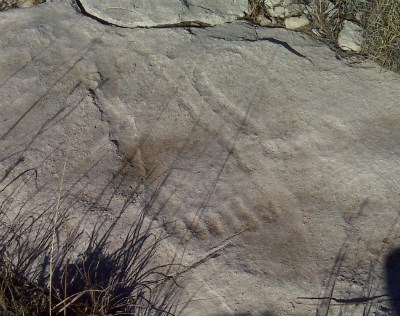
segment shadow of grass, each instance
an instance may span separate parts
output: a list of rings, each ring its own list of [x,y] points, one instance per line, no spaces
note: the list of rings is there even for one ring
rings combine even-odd
[[[180,300],[182,287],[178,285],[173,276],[181,265],[174,263],[175,257],[166,262],[159,259],[160,245],[170,236],[146,216],[147,206],[137,212],[136,217],[123,233],[116,232],[116,227],[122,223],[124,215],[139,193],[134,189],[131,194],[125,197],[112,220],[99,216],[93,227],[82,227],[76,224],[72,229],[69,223],[73,216],[72,212],[76,201],[67,201],[71,196],[65,195],[62,202],[63,207],[57,216],[54,211],[56,202],[46,201],[37,206],[38,211],[33,211],[20,197],[21,188],[33,179],[35,175],[24,172],[14,181],[7,183],[8,193],[2,190],[0,210],[0,314],[5,315],[110,315],[174,315],[178,313],[178,301]],[[116,192],[124,179],[120,179],[108,200],[115,199]],[[53,232],[56,232],[55,253],[52,258]],[[89,212],[96,205],[89,205],[84,212]],[[19,201],[20,208],[16,207],[15,201]],[[105,187],[110,187],[112,183],[107,183]],[[110,181],[116,181],[118,175]]]
[[[398,248],[391,252],[387,257],[385,263],[386,280],[388,293],[391,301],[392,310],[394,313],[394,315],[400,316],[400,248]]]
[[[365,316],[374,315],[399,315],[400,299],[400,249],[391,252],[387,255],[389,247],[388,241],[392,240],[397,234],[396,228],[399,217],[393,222],[393,226],[387,230],[387,236],[379,244],[380,256],[366,258],[368,248],[360,248],[360,236],[354,233],[357,219],[366,214],[369,202],[367,197],[360,205],[358,211],[349,220],[349,226],[344,239],[336,255],[335,261],[323,281],[323,285],[318,295],[310,297],[298,297],[299,303],[314,306],[316,316],[341,315],[361,315]]]

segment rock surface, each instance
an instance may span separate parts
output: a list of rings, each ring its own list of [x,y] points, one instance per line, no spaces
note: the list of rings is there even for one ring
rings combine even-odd
[[[355,23],[350,21],[344,21],[343,26],[338,36],[338,46],[344,50],[350,50],[356,52],[360,52],[361,50],[361,46],[363,41],[362,32],[363,31],[362,27],[361,27]]]
[[[63,162],[67,156],[65,191],[75,199],[75,223],[90,227],[98,213],[115,217],[116,205],[141,182],[136,208],[149,204],[148,217],[155,216],[161,227],[176,234],[170,247],[179,247],[179,240],[185,243],[185,262],[192,262],[231,236],[239,233],[220,253],[192,271],[186,297],[193,297],[184,315],[298,315],[331,314],[362,315],[365,305],[336,305],[325,299],[310,300],[297,297],[328,297],[348,299],[385,294],[384,259],[390,250],[399,246],[398,192],[400,175],[400,135],[399,77],[369,62],[352,67],[340,60],[325,45],[287,30],[259,28],[241,21],[208,28],[123,29],[102,24],[77,12],[65,1],[54,0],[33,10],[0,12],[0,203],[7,202],[6,192],[16,190],[29,197],[29,211],[45,206],[44,197],[56,197]],[[36,185],[21,186],[12,178],[34,169]],[[108,200],[109,179],[118,179],[118,171],[127,163],[120,184],[115,186],[112,201]],[[387,301],[370,300],[368,307],[372,313],[390,309]],[[80,212],[81,205],[92,205],[89,216]],[[25,206],[23,199],[11,202]],[[126,232],[121,228],[118,233],[122,239]],[[126,223],[135,219],[127,214]]]
[[[289,30],[295,30],[306,26],[309,25],[310,22],[307,17],[303,16],[299,17],[290,17],[285,19],[284,24],[285,22],[285,27]]]
[[[227,1],[221,0],[161,0],[131,1],[123,0],[104,0],[100,1],[94,0],[78,0],[81,5],[87,13],[109,23],[120,26],[127,27],[157,27],[169,25],[186,24],[215,25],[235,20],[238,16],[242,16],[244,12],[248,10],[248,0],[242,0]]]

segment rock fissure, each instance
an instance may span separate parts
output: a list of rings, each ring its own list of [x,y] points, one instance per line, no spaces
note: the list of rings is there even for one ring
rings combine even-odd
[[[238,39],[232,39],[224,37],[216,36],[210,36],[210,38],[227,41],[230,42],[256,42],[267,41],[269,42],[283,47],[290,52],[295,55],[302,58],[306,59],[312,63],[312,61],[306,56],[302,54],[287,43],[287,42],[279,40],[273,37],[257,38],[252,39],[243,37],[238,37]]]
[[[95,90],[91,89],[89,89],[89,94],[91,98],[93,103],[98,110],[100,114],[100,119],[103,123],[104,121],[104,112],[100,105],[99,104],[97,96]]]

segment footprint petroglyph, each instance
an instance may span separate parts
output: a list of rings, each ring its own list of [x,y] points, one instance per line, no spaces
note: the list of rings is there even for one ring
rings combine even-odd
[[[140,149],[142,153],[141,160],[146,169],[155,169],[162,187],[153,186],[158,189],[157,198],[153,204],[153,211],[162,221],[175,223],[166,225],[170,231],[184,239],[187,235],[202,239],[227,235],[238,232],[246,228],[254,232],[281,222],[290,208],[293,198],[288,191],[274,189],[278,177],[269,171],[269,165],[274,157],[266,155],[265,149],[258,135],[258,127],[252,115],[253,107],[262,106],[255,102],[239,107],[231,101],[228,96],[212,85],[210,79],[200,72],[194,69],[191,85],[185,92],[198,101],[189,103],[179,91],[168,104],[169,112],[173,111],[183,119],[190,117],[193,125],[170,125],[171,118],[161,109],[156,121],[165,123],[154,127],[141,142]],[[261,174],[268,178],[271,187],[266,186]]]
[[[156,213],[162,208],[161,217],[170,218],[171,215],[177,221],[176,225],[170,225],[171,232],[176,233],[181,237],[185,235],[184,228],[190,234],[200,239],[204,239],[208,236],[223,236],[238,232],[246,228],[255,231],[263,226],[276,223],[284,213],[283,209],[267,190],[258,188],[251,180],[246,172],[242,172],[235,159],[231,159],[227,164],[226,170],[235,170],[235,174],[221,174],[220,178],[215,182],[216,176],[222,167],[214,168],[214,179],[209,177],[194,166],[185,170],[176,170],[171,172],[168,179],[164,183],[153,206]]]
[[[130,171],[136,175],[144,174],[146,189],[142,197],[143,204],[151,200],[151,206],[148,210],[148,215],[156,218],[160,224],[180,240],[197,240],[199,244],[206,247],[213,243],[232,235],[245,231],[247,243],[252,243],[238,248],[252,249],[261,246],[281,260],[284,256],[274,246],[289,243],[297,244],[306,242],[305,232],[292,222],[301,223],[301,213],[292,214],[296,198],[286,189],[280,177],[272,171],[271,166],[279,162],[287,139],[276,139],[271,135],[260,133],[262,118],[256,117],[264,104],[257,99],[245,104],[237,104],[231,100],[229,95],[212,84],[212,80],[202,73],[194,70],[186,80],[189,84],[184,92],[178,89],[172,89],[169,95],[149,105],[142,103],[129,103],[118,98],[104,95],[99,91],[97,98],[103,112],[103,118],[109,126],[109,139],[121,159],[129,161],[138,171]],[[146,118],[142,114],[143,108],[149,106],[153,109],[152,116]],[[263,252],[255,253],[256,260],[262,260]],[[274,150],[273,154],[267,151],[265,143],[269,144]],[[272,235],[278,237],[273,239],[268,237]],[[289,236],[297,236],[295,241]],[[303,253],[293,253],[295,257]],[[251,266],[250,260],[246,265]]]

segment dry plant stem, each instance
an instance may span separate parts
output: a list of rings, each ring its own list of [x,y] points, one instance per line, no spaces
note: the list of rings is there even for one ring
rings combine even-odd
[[[256,18],[262,13],[265,6],[264,1],[265,0],[252,0],[250,1],[249,2],[249,11],[246,15],[245,18],[246,18],[252,21],[256,21]]]
[[[162,240],[170,235],[160,232],[158,228],[153,228],[154,222],[147,223],[146,217],[147,205],[138,213],[121,244],[116,244],[114,249],[110,247],[110,237],[121,217],[135,200],[138,191],[134,191],[131,195],[127,197],[117,215],[112,219],[100,217],[89,236],[89,241],[84,243],[85,248],[83,253],[71,261],[68,256],[70,249],[74,249],[74,245],[80,244],[81,230],[77,227],[59,240],[60,229],[68,218],[68,211],[74,206],[76,196],[69,200],[70,187],[66,192],[67,178],[66,172],[68,158],[64,163],[61,159],[59,175],[53,199],[47,204],[41,203],[33,208],[25,209],[26,202],[18,209],[15,218],[8,218],[7,211],[14,205],[0,202],[0,315],[42,315],[174,315],[182,288],[174,282],[164,282],[172,279],[170,269],[179,264],[171,263],[159,264],[156,257],[156,252]],[[16,198],[22,187],[28,184],[28,180],[36,174],[30,175],[24,172],[25,177],[17,176],[22,181],[10,181],[12,193],[8,199]],[[115,186],[110,193],[110,200],[116,195],[125,178],[119,179],[114,178],[105,184],[106,188]]]
[[[54,266],[54,253],[55,249],[54,249],[56,237],[58,220],[59,216],[59,212],[61,201],[61,195],[64,181],[68,155],[69,151],[69,146],[68,144],[67,153],[64,162],[62,173],[61,175],[59,189],[57,198],[56,211],[54,218],[53,225],[52,233],[51,250],[50,256],[49,277],[49,315],[51,316],[52,314],[52,299],[53,295],[52,290],[53,288],[52,283],[54,271],[53,272]]]

